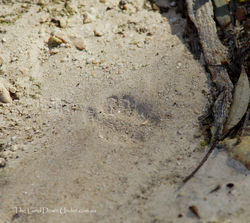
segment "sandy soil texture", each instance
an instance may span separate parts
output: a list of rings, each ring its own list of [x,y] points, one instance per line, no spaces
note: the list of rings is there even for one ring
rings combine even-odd
[[[250,197],[249,187],[250,183],[249,172],[238,163],[229,159],[225,151],[216,150],[204,166],[191,181],[178,191],[182,181],[197,165],[208,148],[199,129],[198,117],[207,103],[208,86],[207,75],[201,62],[194,59],[182,37],[186,21],[170,7],[169,11],[163,14],[153,10],[149,2],[143,0],[127,1],[110,0],[32,1],[8,1],[0,0],[0,81],[9,90],[13,103],[1,103],[0,145],[2,161],[7,163],[0,170],[0,223],[15,222],[23,223],[68,222],[72,223],[93,222],[145,222],[152,223],[175,222],[249,222]],[[170,6],[170,2],[162,1],[160,3]]]

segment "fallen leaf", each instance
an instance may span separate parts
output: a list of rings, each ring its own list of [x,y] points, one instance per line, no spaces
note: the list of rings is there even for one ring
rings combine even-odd
[[[244,68],[243,68],[239,79],[236,85],[235,86],[235,90],[233,96],[233,101],[230,110],[229,116],[225,126],[224,132],[226,132],[238,124],[238,123],[242,118],[247,110],[249,101],[249,81],[246,73]]]
[[[243,136],[239,138],[230,139],[226,139],[221,143],[225,145],[228,150],[229,154],[229,156],[236,160],[240,161],[242,164],[246,166],[246,168],[250,170],[250,136]]]
[[[200,219],[200,217],[198,209],[195,205],[193,205],[189,207],[189,209],[196,217]]]

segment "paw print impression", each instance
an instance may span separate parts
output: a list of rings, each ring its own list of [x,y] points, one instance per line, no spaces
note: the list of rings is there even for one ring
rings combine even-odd
[[[141,143],[145,142],[151,136],[153,127],[158,125],[160,121],[160,115],[153,110],[154,106],[149,103],[140,100],[128,94],[122,95],[112,95],[106,98],[102,106],[102,111],[96,111],[96,109],[90,108],[88,110],[92,120],[96,122],[100,125],[100,132],[101,136],[107,140],[118,140],[122,142]]]

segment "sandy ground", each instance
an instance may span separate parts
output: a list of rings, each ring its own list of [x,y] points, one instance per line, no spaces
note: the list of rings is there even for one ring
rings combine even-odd
[[[99,1],[95,0],[84,1],[72,0],[65,6],[63,1],[25,1],[19,1],[13,4],[8,1],[0,1],[1,24],[0,29],[0,55],[2,59],[1,80],[12,88],[12,96],[15,100],[10,104],[0,104],[1,119],[0,136],[1,155],[7,162],[6,166],[0,169],[0,222],[40,223],[57,222],[148,222],[152,223],[175,222],[250,222],[249,186],[250,182],[249,173],[243,167],[229,159],[225,151],[216,151],[192,180],[179,190],[182,181],[196,166],[203,156],[207,148],[199,146],[204,140],[199,131],[198,116],[207,103],[207,75],[200,61],[195,60],[182,39],[185,22],[173,9],[163,15],[150,9],[150,5],[142,0],[128,1],[125,11],[120,9],[116,0]],[[55,48],[49,49],[48,43],[51,33],[59,36],[66,42]]]

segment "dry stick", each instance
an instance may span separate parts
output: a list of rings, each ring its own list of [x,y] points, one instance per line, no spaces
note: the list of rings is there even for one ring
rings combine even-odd
[[[228,49],[222,44],[218,37],[216,25],[213,19],[214,18],[212,1],[210,0],[198,1],[200,0],[186,0],[188,10],[188,14],[191,20],[195,25],[197,29],[202,47],[205,58],[207,63],[210,67],[209,68],[212,78],[212,80],[216,85],[217,89],[222,90],[221,94],[218,98],[217,105],[218,108],[222,108],[215,111],[220,119],[215,122],[218,123],[225,123],[229,110],[227,103],[231,104],[231,94],[233,87],[233,85],[225,68],[224,67],[210,66],[213,65],[221,64],[221,61],[226,61],[228,53]],[[183,185],[179,189],[192,178],[195,174],[202,166],[206,161],[216,146],[219,139],[221,135],[220,131],[222,126],[218,126],[218,128],[214,136],[215,137],[212,141],[210,149],[195,170],[187,177],[183,181]],[[222,116],[217,113],[223,112],[227,114]],[[221,110],[225,107],[225,111]]]

